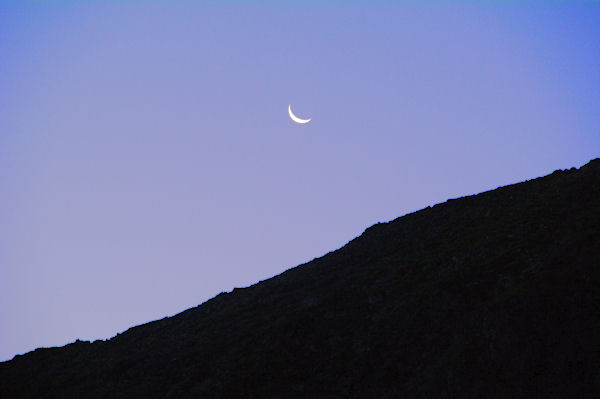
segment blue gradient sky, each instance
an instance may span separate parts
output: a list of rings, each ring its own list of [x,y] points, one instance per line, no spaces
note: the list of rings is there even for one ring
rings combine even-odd
[[[600,153],[600,3],[567,2],[426,4],[382,2],[239,3],[147,2],[5,2],[0,2],[0,361],[41,346],[63,345],[76,339],[105,339],[132,326],[179,312],[232,288],[250,285],[341,246],[371,225],[451,198],[475,193],[583,164]],[[290,102],[298,116],[314,118],[308,125],[295,125],[286,114]]]

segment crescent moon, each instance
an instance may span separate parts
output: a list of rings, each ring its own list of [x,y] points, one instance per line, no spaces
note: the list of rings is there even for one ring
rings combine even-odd
[[[301,119],[294,115],[291,109],[291,103],[288,108],[288,112],[291,119],[295,122],[299,124],[305,124],[309,122],[312,118],[306,119]]]

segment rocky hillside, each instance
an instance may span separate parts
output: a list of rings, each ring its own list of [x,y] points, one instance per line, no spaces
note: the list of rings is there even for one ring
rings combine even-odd
[[[449,398],[597,398],[600,391],[600,158],[580,168],[554,172],[544,177],[439,204],[372,227],[340,249],[250,287],[223,294],[177,315],[135,327],[109,340],[91,343],[79,341],[60,348],[39,349],[0,364],[0,398]]]

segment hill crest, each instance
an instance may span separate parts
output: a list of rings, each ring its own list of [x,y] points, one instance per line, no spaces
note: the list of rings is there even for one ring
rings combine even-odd
[[[600,342],[595,333],[600,327],[600,294],[597,289],[600,278],[600,159],[595,159],[578,169],[557,170],[546,176],[438,204],[371,227],[339,249],[246,288],[235,289],[176,315],[137,326],[106,341],[78,341],[61,348],[39,349],[0,364],[0,393],[15,397],[203,397],[400,397],[523,397],[591,397],[600,385]]]

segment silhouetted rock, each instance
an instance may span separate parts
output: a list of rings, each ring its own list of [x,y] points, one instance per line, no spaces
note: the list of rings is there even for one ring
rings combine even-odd
[[[535,398],[597,398],[600,390],[600,164],[597,158],[579,169],[556,171],[548,176],[435,205],[386,223],[378,223],[340,249],[247,288],[221,295],[177,315],[135,327],[107,341],[77,342],[61,348],[39,349],[0,364],[0,398],[133,398]]]

